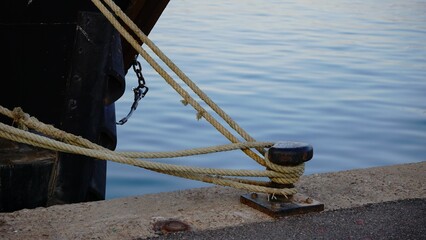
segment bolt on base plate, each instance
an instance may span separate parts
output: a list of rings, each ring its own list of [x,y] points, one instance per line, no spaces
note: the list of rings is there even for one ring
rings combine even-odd
[[[287,199],[280,197],[280,199],[276,199],[267,194],[255,193],[250,194],[245,194],[240,196],[240,202],[260,211],[265,213],[273,217],[278,218],[291,215],[302,214],[312,212],[319,212],[324,210],[324,204],[321,203],[311,198],[299,193],[297,193]]]

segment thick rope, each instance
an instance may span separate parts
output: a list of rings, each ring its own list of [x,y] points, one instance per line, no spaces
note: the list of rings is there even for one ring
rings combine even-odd
[[[239,140],[221,124],[215,119],[179,85],[155,60],[147,53],[133,37],[120,23],[108,9],[98,0],[92,0],[92,1],[116,29],[132,46],[166,81],[175,91],[181,95],[185,102],[189,104],[197,111],[199,116],[204,118],[229,140],[234,143],[240,142]],[[237,130],[238,128],[241,133],[244,133],[242,129],[201,91],[188,77],[184,77],[183,72],[178,69],[164,54],[159,54],[162,58],[166,60],[165,63],[173,67],[177,75],[181,75],[185,80],[184,80],[191,89],[195,89],[195,92],[210,106],[218,112],[225,121],[229,122],[230,126]],[[255,153],[249,149],[243,149],[242,151],[261,165],[265,166],[265,161],[263,157]],[[112,2],[110,2],[111,5],[123,19],[126,19],[124,13]],[[149,40],[149,45],[159,53],[159,49]],[[247,134],[241,134],[246,138],[254,140]],[[142,36],[142,31],[137,28],[137,34]],[[129,18],[129,25],[134,26],[134,23],[130,24],[131,20]],[[146,34],[144,39],[140,39],[143,41],[147,39]],[[259,151],[263,153],[263,150]]]
[[[17,123],[19,128],[27,129],[27,127],[41,133],[47,134],[53,138],[70,144],[93,149],[106,150],[106,148],[95,144],[81,137],[61,130],[49,125],[43,123],[23,112],[22,108],[16,108],[12,111],[0,105],[0,113],[13,119]],[[195,148],[186,150],[166,152],[114,152],[120,155],[133,158],[148,158],[152,159],[157,158],[173,158],[197,155],[242,149],[251,148],[270,147],[275,143],[271,142],[240,142],[236,143],[200,148]]]
[[[39,129],[43,129],[42,135],[35,134],[24,130],[0,123],[0,137],[10,140],[55,151],[60,151],[68,153],[84,155],[90,157],[136,166],[159,172],[209,183],[241,189],[272,194],[290,195],[294,194],[296,190],[292,188],[284,188],[280,189],[269,187],[267,182],[230,178],[226,178],[222,176],[255,177],[268,177],[272,179],[284,179],[280,182],[287,183],[295,183],[303,173],[304,169],[304,165],[292,167],[284,167],[285,173],[268,170],[236,170],[180,166],[169,164],[140,160],[126,156],[104,148],[93,143],[88,144],[94,147],[92,149],[73,145],[46,137],[54,134],[59,135],[61,139],[75,139],[76,136],[62,131],[50,125],[46,125],[24,113],[20,108],[16,108],[13,112],[1,106],[0,107],[0,113],[13,118],[15,123],[28,129],[30,125],[36,125]],[[271,169],[275,166],[270,165]]]
[[[224,145],[171,152],[115,152],[93,143],[81,137],[65,132],[50,125],[43,124],[36,119],[23,112],[21,108],[15,108],[13,112],[0,105],[0,113],[12,118],[19,128],[0,123],[0,137],[14,141],[52,150],[81,155],[135,166],[158,172],[219,185],[242,189],[250,191],[284,195],[291,195],[297,192],[294,188],[273,188],[269,182],[235,178],[229,176],[248,177],[269,177],[273,183],[289,184],[295,183],[304,172],[304,163],[297,166],[279,166],[253,152],[250,148],[254,148],[263,155],[265,154],[264,148],[273,146],[271,142],[257,142],[228,115],[218,106],[167,57],[121,10],[112,0],[104,0],[114,12],[165,64],[202,100],[247,142],[241,142],[198,103],[149,55],[106,7],[100,0],[91,0],[99,9],[117,30],[132,46],[166,81],[175,91],[183,97],[183,103],[191,105],[197,112],[197,118],[204,118],[229,140],[234,144]],[[240,149],[254,160],[268,169],[263,171],[255,170],[236,170],[182,166],[142,160],[136,158],[169,158],[202,154]],[[44,136],[25,131],[32,128]]]
[[[103,160],[108,160],[116,162],[145,168],[151,170],[168,174],[206,182],[226,186],[242,189],[250,191],[263,192],[273,194],[291,195],[296,190],[292,189],[278,189],[246,184],[228,179],[224,179],[216,176],[271,177],[269,178],[280,177],[285,177],[285,175],[273,171],[243,170],[234,170],[207,168],[191,167],[145,161],[124,157],[119,155],[115,155],[113,151],[105,152],[100,150],[90,149],[74,146],[19,129],[0,123],[0,137],[10,140],[48,149],[55,151],[60,151],[68,153],[83,155]],[[295,172],[303,173],[303,169],[294,168]]]
[[[185,83],[189,86],[192,91],[196,94],[224,120],[233,129],[243,137],[246,141],[253,142],[256,140],[252,137],[242,128],[227,114],[198,87],[181,69],[160,50],[138,27],[120,8],[119,6],[115,4],[113,0],[103,0],[119,18],[138,36],[140,40],[150,48],[171,70]],[[258,150],[263,156],[265,153],[264,149],[258,147]],[[98,1],[100,0],[93,0]]]

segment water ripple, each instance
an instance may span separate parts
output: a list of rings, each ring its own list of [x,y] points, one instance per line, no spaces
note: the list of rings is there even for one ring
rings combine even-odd
[[[426,0],[397,1],[323,0],[284,1],[280,0],[262,1],[258,0],[236,1],[193,1],[177,0],[170,2],[150,36],[193,80],[234,119],[258,140],[291,140],[309,142],[314,146],[314,159],[307,164],[306,174],[420,161],[425,161],[426,151],[426,60]],[[144,67],[145,75],[150,90],[137,111],[125,126],[118,127],[118,150],[139,151],[154,151],[182,149],[228,143],[225,139],[203,120],[195,120],[196,113],[191,108],[180,103],[181,98],[149,67]],[[172,177],[113,163],[108,166],[107,198],[175,190],[209,185],[193,181]],[[183,164],[212,167],[259,169],[258,165],[239,152],[224,153],[168,161]],[[131,88],[136,81],[134,74],[128,73],[126,94],[117,103],[117,116],[125,115],[132,102]]]

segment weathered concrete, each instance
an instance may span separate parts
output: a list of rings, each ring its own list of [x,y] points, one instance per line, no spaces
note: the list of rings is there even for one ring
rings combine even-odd
[[[153,228],[153,223],[157,221],[172,218],[188,223],[193,231],[208,230],[260,223],[275,222],[271,217],[243,205],[239,201],[239,196],[245,192],[233,189],[220,187],[212,187],[164,193],[144,195],[139,197],[133,197],[96,202],[69,205],[55,206],[0,214],[0,239],[141,239],[157,236]],[[297,186],[300,191],[325,204],[326,211],[358,207],[368,204],[407,199],[426,198],[426,160],[425,162],[322,174],[316,174],[303,177]]]

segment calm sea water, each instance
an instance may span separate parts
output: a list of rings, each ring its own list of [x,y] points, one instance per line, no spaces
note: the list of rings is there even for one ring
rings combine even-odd
[[[296,140],[314,145],[314,157],[307,165],[305,174],[317,173],[423,161],[426,160],[426,0],[376,0],[368,1],[346,0],[289,0],[202,1],[172,0],[149,36],[201,88],[258,141]],[[180,103],[181,98],[141,59],[146,80],[150,90],[131,119],[123,126],[118,126],[118,151],[168,151],[229,143],[204,120],[197,121],[195,110]],[[210,185],[194,181],[168,176],[142,169],[113,163],[108,164],[107,198],[113,198],[205,186]],[[167,160],[163,162],[209,167],[257,169],[264,169],[239,151]],[[126,114],[133,99],[131,89],[136,83],[135,75],[130,72],[127,77],[127,92],[117,103],[117,119]]]

